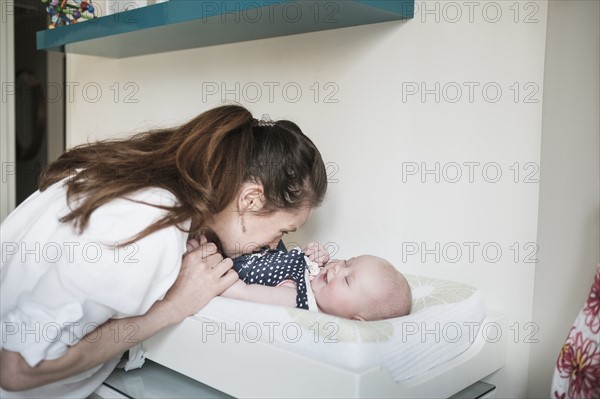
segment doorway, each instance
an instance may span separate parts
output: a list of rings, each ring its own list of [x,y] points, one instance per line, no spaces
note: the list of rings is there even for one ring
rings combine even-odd
[[[44,3],[39,0],[15,0],[14,5],[14,66],[15,98],[15,149],[16,171],[16,206],[37,190],[39,177],[44,168],[64,152],[65,146],[65,98],[64,94],[65,70],[65,53],[49,52],[36,49],[36,32],[47,28],[47,15]]]

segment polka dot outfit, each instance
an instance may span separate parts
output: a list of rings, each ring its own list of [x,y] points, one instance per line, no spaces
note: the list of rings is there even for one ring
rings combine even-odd
[[[293,249],[288,252],[277,250],[266,250],[259,253],[241,256],[233,260],[234,264],[233,268],[238,274],[240,279],[247,284],[259,284],[269,286],[277,286],[286,281],[293,281],[296,285],[297,290],[296,303],[296,308],[308,309],[308,298],[305,277],[306,262],[304,258],[304,253],[297,249]]]

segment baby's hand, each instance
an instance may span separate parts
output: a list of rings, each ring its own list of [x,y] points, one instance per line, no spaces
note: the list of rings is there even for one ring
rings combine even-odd
[[[330,260],[330,253],[319,243],[315,242],[311,242],[303,250],[306,256],[312,261],[316,263],[320,266],[322,266]]]

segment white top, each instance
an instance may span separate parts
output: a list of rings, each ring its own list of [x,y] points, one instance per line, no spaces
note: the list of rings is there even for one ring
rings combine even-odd
[[[6,218],[0,226],[1,255],[0,278],[0,305],[1,335],[0,347],[20,353],[31,367],[46,359],[55,359],[63,355],[68,348],[108,319],[145,314],[155,301],[162,299],[177,277],[188,234],[173,226],[156,232],[128,246],[118,248],[114,243],[123,243],[164,215],[166,211],[147,204],[173,205],[177,199],[166,190],[155,188],[141,190],[125,199],[114,200],[93,212],[86,230],[81,235],[69,224],[59,222],[59,218],[67,213],[66,189],[61,181],[43,191],[34,193]],[[0,390],[0,397],[85,397],[95,390],[114,368],[120,356],[90,371],[33,390],[15,393]],[[135,339],[135,331],[132,325],[131,336],[114,339]]]

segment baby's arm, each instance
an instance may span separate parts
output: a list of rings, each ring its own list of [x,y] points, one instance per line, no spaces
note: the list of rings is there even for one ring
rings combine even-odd
[[[220,295],[229,298],[243,300],[260,303],[279,305],[290,307],[296,307],[296,288],[290,286],[282,285],[274,287],[255,284],[246,284],[241,280],[239,280]]]

